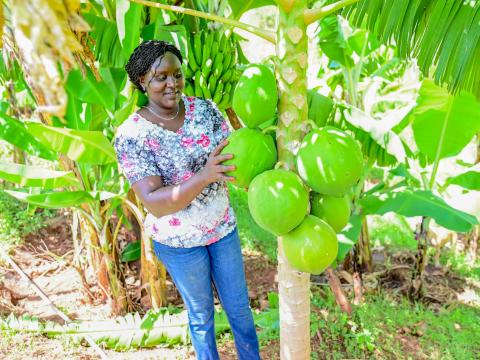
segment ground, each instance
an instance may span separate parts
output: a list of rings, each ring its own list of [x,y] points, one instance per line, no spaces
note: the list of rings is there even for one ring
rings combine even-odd
[[[398,251],[391,253],[378,250],[375,254],[375,268],[373,272],[364,276],[365,294],[365,304],[354,309],[354,317],[349,318],[338,310],[323,276],[312,276],[312,359],[340,359],[351,353],[351,358],[414,359],[458,359],[464,351],[467,360],[474,354],[480,355],[480,342],[469,340],[480,328],[475,319],[480,316],[478,294],[480,283],[474,279],[466,279],[452,271],[450,267],[430,265],[427,269],[426,295],[424,302],[416,305],[407,302],[404,297],[413,259],[412,252]],[[79,273],[71,266],[73,249],[68,215],[62,215],[50,221],[48,227],[29,235],[21,245],[16,246],[11,256],[17,263],[39,286],[47,294],[54,304],[72,319],[83,320],[108,318],[110,309],[107,303],[102,302],[99,289],[94,284],[89,284],[89,290],[94,296],[92,303],[87,302]],[[68,337],[52,338],[24,334],[6,335],[0,339],[0,357],[8,359],[99,359],[93,348],[76,344]],[[62,321],[52,310],[17,273],[3,265],[0,275],[0,311],[5,314],[11,313],[36,315],[43,320]],[[248,248],[244,250],[245,265],[250,299],[252,308],[259,312],[269,307],[268,294],[277,290],[275,263],[260,252]],[[127,353],[107,350],[107,355],[113,359],[194,359],[191,347],[159,348],[151,350],[132,351]],[[278,359],[279,348],[278,329],[273,328],[268,332],[260,333],[263,359]],[[225,333],[219,337],[219,351],[223,360],[236,359],[234,345],[230,333]],[[351,296],[351,277],[341,269],[338,273],[347,294]],[[169,281],[169,301],[176,306],[182,306],[178,294]],[[135,271],[134,263],[130,268],[132,275]],[[462,302],[472,306],[467,307]]]

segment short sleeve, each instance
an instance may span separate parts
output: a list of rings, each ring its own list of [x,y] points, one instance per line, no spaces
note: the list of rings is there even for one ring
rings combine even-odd
[[[144,178],[150,176],[161,176],[161,173],[156,164],[154,155],[150,149],[142,144],[139,144],[135,138],[124,136],[126,135],[120,135],[115,138],[114,147],[121,171],[125,176],[131,185]]]
[[[226,121],[222,114],[215,103],[209,100],[207,100],[210,105],[211,110],[213,118],[213,130],[214,138],[217,145],[229,136],[230,130]]]

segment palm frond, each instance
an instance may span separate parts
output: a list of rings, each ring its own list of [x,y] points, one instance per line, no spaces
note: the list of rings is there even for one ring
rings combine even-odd
[[[41,323],[38,318],[28,316],[16,317],[12,314],[4,320],[0,319],[0,332],[29,333],[43,334],[49,336],[70,335],[75,337],[77,341],[81,341],[87,335],[94,339],[96,343],[110,349],[120,350],[124,351],[130,349],[152,347],[162,344],[185,344],[189,342],[188,323],[186,311],[171,314],[166,308],[156,312],[150,311],[142,319],[138,313],[112,319],[74,323],[63,325],[49,321]]]
[[[470,91],[480,100],[480,67],[478,63],[480,56],[480,0],[464,1],[460,0],[361,0],[344,11],[346,16],[357,26],[365,26],[376,33],[382,41],[389,42],[394,41],[402,57],[409,58],[416,58],[420,68],[425,75],[433,77],[437,84],[447,84],[449,91],[454,93],[460,90]]]

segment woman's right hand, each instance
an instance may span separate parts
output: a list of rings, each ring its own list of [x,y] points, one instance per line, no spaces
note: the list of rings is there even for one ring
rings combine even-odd
[[[237,168],[233,165],[222,165],[222,162],[233,158],[233,154],[220,154],[223,148],[228,144],[228,140],[224,140],[213,150],[209,156],[205,166],[198,174],[208,184],[215,182],[222,181],[233,181],[236,179],[234,177],[225,175],[224,172],[232,171]]]

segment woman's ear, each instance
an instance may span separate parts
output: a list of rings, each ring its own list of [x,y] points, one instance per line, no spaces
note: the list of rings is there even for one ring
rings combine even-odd
[[[146,77],[142,76],[140,78],[139,76],[139,81],[140,85],[144,92],[145,90],[146,92],[145,78]]]

